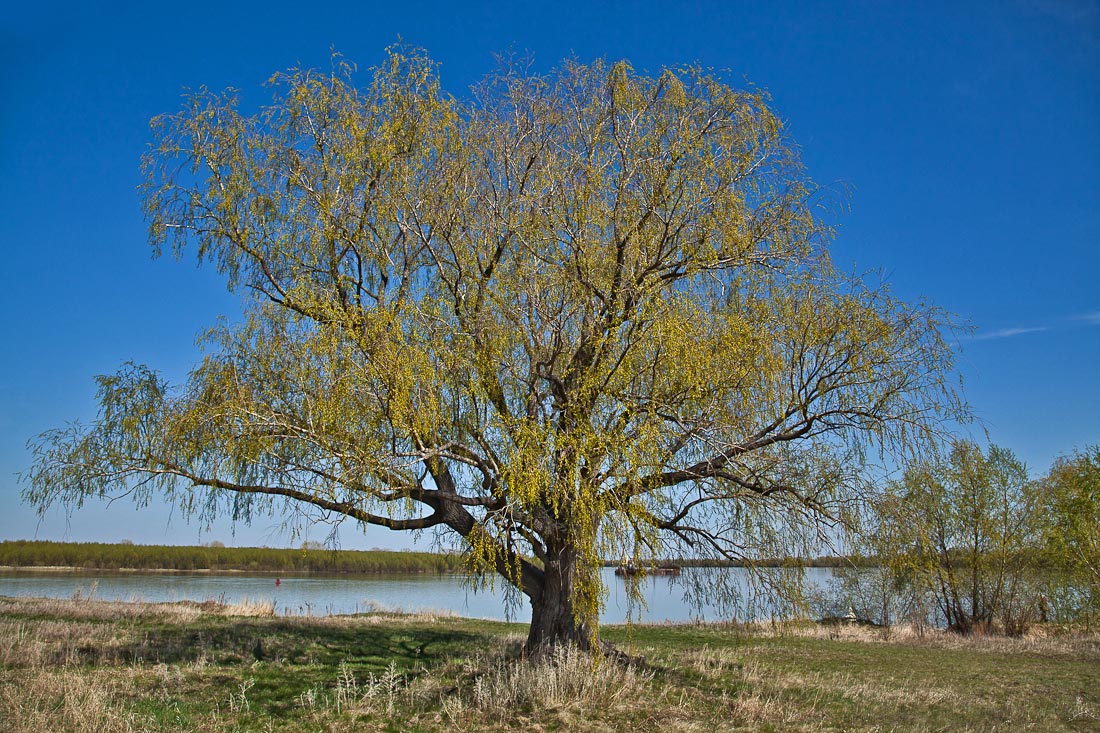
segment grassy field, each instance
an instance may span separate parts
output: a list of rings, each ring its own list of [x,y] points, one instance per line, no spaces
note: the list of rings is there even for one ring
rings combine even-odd
[[[632,668],[570,656],[539,666],[516,661],[524,630],[521,626],[448,617],[375,615],[322,618],[272,617],[270,607],[205,604],[150,604],[0,598],[0,727],[13,733],[67,731],[494,731],[1094,731],[1100,729],[1100,637],[1040,634],[1021,639],[987,638],[963,639],[933,631],[923,635],[798,624],[759,627],[699,626],[607,628],[604,637],[645,660]]]

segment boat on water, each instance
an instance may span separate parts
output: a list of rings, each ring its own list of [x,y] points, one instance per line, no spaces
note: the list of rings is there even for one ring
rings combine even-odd
[[[681,569],[678,565],[666,564],[650,567],[641,567],[630,564],[617,566],[615,570],[615,575],[620,576],[630,576],[642,574],[646,575],[677,576],[681,574]]]

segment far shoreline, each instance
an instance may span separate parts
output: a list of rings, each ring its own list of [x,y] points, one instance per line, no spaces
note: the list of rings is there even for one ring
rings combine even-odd
[[[388,575],[467,575],[466,560],[458,553],[379,550],[349,550],[326,548],[308,543],[300,548],[228,547],[217,544],[200,546],[168,545],[140,545],[129,543],[68,543],[28,540],[0,540],[0,573],[49,575],[109,573],[114,574],[184,574],[277,577],[365,577]],[[778,569],[858,567],[874,564],[868,558],[823,556],[818,557],[761,558],[756,560],[731,560],[680,558],[617,560],[606,559],[601,565],[605,568],[632,566],[644,570],[657,567],[710,569],[753,568]]]
[[[37,575],[180,575],[270,576],[280,578],[334,577],[339,578],[367,578],[379,576],[438,575],[462,575],[465,573],[430,570],[385,570],[366,572],[357,572],[253,569],[229,568],[198,568],[190,569],[168,568],[105,568],[78,566],[0,565],[0,576]]]

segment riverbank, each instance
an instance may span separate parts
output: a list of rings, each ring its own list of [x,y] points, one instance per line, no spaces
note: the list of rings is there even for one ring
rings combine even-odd
[[[275,574],[338,575],[410,574],[423,573],[451,574],[464,572],[463,559],[458,554],[371,550],[366,551],[307,548],[300,549],[208,546],[166,546],[119,543],[67,543],[19,540],[0,542],[0,566],[9,571],[70,572],[77,571],[263,573]]]
[[[316,571],[304,570],[276,570],[224,568],[207,568],[185,569],[148,567],[144,568],[125,567],[113,568],[80,567],[68,566],[0,566],[0,576],[43,576],[54,575],[77,576],[128,575],[224,576],[234,576],[245,577],[260,576],[274,578],[370,578],[380,576],[395,576],[431,574],[454,575],[462,575],[463,571],[391,570],[379,570],[371,572],[344,572],[325,570]]]
[[[566,730],[589,731],[759,731],[1091,730],[1100,724],[1100,638],[1042,631],[1023,639],[963,638],[941,633],[824,628],[813,624],[607,627],[604,637],[645,661],[633,669],[566,658],[555,668],[514,662],[526,629],[521,625],[438,616],[379,614],[324,618],[279,618],[265,608],[186,603],[158,604],[0,598],[0,718],[12,733],[151,731],[424,731]]]
[[[319,548],[224,547],[217,544],[198,546],[137,545],[129,543],[72,543],[24,540],[0,541],[0,572],[74,573],[91,571],[171,573],[238,573],[315,576],[334,575],[366,576],[380,574],[410,574],[421,573],[456,574],[466,572],[463,560],[459,554],[377,550],[338,550]],[[868,565],[871,561],[865,558],[817,557],[813,558],[774,558],[757,561],[753,566],[764,568],[832,568]],[[748,563],[716,560],[671,559],[658,561],[658,565],[680,568],[745,568]],[[619,567],[618,562],[605,562],[604,567]]]

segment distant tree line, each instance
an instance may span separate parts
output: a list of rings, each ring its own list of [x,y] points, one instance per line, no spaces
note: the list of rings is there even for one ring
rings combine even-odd
[[[122,569],[195,571],[199,570],[355,574],[404,573],[464,573],[463,561],[459,555],[418,552],[368,551],[319,549],[314,545],[300,549],[212,546],[170,546],[100,543],[66,543],[43,541],[0,541],[0,566],[27,567],[67,567],[91,570],[118,570]]]
[[[747,567],[762,568],[859,568],[872,566],[878,562],[878,558],[859,555],[824,555],[812,557],[773,557],[738,560],[729,560],[705,558],[678,558],[656,559],[640,563],[642,568],[672,565],[683,568]],[[618,566],[620,562],[608,560],[604,563],[605,567]]]

